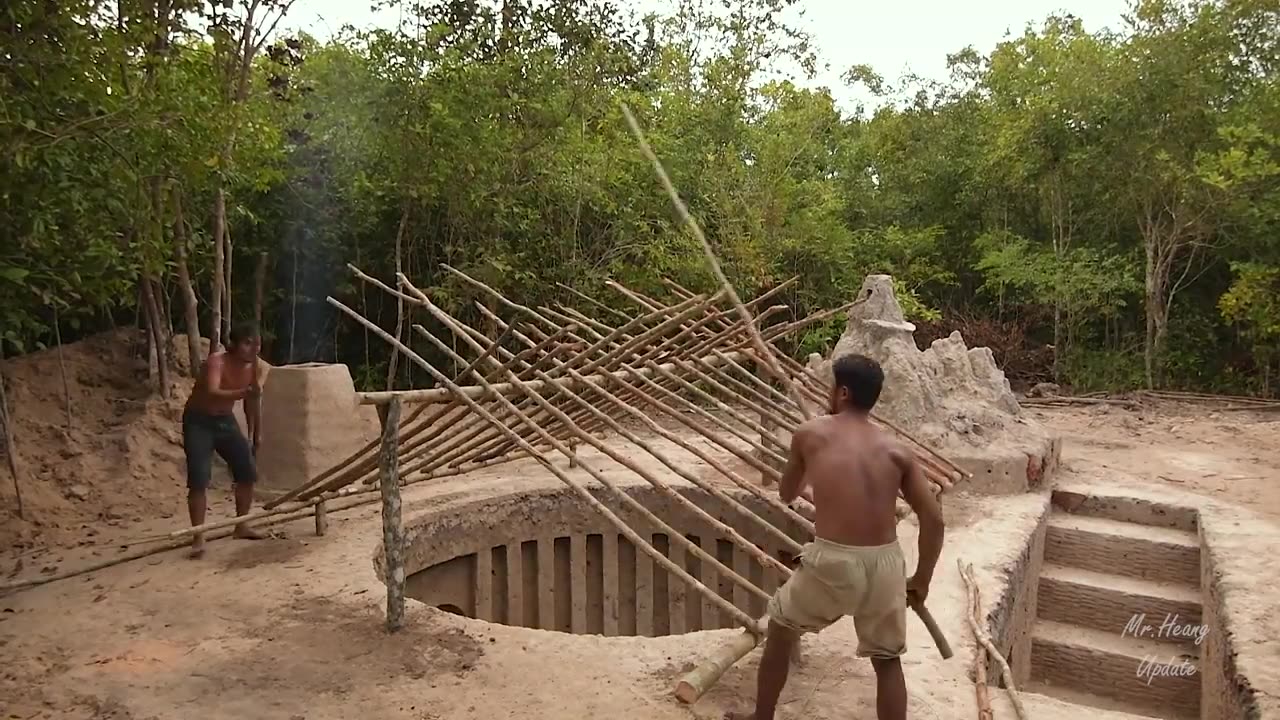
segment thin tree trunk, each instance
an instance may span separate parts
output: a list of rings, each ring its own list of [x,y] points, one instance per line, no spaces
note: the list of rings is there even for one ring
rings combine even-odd
[[[234,251],[234,243],[230,231],[229,225],[224,225],[225,247],[225,269],[226,277],[223,297],[224,301],[224,329],[227,337],[229,337],[230,330],[234,323],[232,311],[232,301],[233,291],[232,274]]]
[[[180,191],[175,187],[173,195],[173,201],[175,213],[174,228],[175,262],[179,285],[179,292],[182,297],[188,348],[188,368],[191,375],[196,376],[203,359],[200,341],[200,333],[198,315],[198,302],[192,282],[188,260],[188,238],[181,206]]]
[[[289,351],[288,356],[290,365],[296,361],[295,349],[296,341],[297,297],[298,252],[296,247],[293,253],[293,261],[291,285],[291,301],[290,334]]]
[[[1146,249],[1146,263],[1144,289],[1146,323],[1144,349],[1144,367],[1147,389],[1155,389],[1160,374],[1159,367],[1167,325],[1167,310],[1166,297],[1164,292],[1167,279],[1163,269],[1166,264],[1158,246],[1159,238],[1148,236],[1145,241]]]
[[[399,274],[403,272],[403,242],[410,215],[410,205],[406,202],[403,209],[395,241],[394,255],[395,271],[397,275],[396,285],[400,288]],[[405,313],[405,306],[403,298],[397,298],[397,317],[395,335],[397,341],[402,341]],[[398,352],[392,352],[389,362],[386,389],[389,391],[393,389],[397,370]]]
[[[0,341],[0,431],[4,432],[5,448],[8,466],[12,476],[16,500],[18,518],[25,520],[25,515],[22,497],[20,476],[16,456],[16,444],[12,419],[8,409],[3,372],[4,357],[3,350],[3,343]]]
[[[146,320],[150,340],[155,352],[157,370],[161,397],[168,398],[169,394],[167,358],[165,357],[163,335],[159,310],[150,277],[143,275],[140,282],[142,294],[143,310]]]
[[[261,330],[264,307],[269,257],[267,252],[260,252],[255,270],[255,293],[253,317],[255,325]]]
[[[71,430],[73,426],[73,414],[68,375],[64,356],[63,345],[60,333],[60,323],[56,302],[53,306],[53,318],[57,357],[64,391],[65,407],[67,419],[67,431]]]
[[[225,258],[224,233],[226,221],[225,193],[220,187],[216,195],[213,240],[214,238],[214,266],[210,304],[211,310],[211,331],[209,353],[215,353],[221,349],[223,339],[222,332],[222,313],[225,272],[224,267]]]

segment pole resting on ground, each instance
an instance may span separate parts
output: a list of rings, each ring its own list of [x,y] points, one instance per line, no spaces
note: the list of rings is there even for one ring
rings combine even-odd
[[[380,408],[382,431],[379,453],[379,479],[382,502],[384,565],[385,580],[387,588],[387,630],[394,633],[403,626],[405,607],[405,593],[404,538],[402,523],[399,475],[399,423],[401,411],[401,401],[396,397]]]

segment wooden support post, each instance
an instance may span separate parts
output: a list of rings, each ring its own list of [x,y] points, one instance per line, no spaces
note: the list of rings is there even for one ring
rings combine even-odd
[[[321,501],[315,505],[315,533],[318,537],[326,535],[328,522],[327,517],[327,510],[325,501]]]
[[[379,478],[382,503],[384,570],[387,589],[387,628],[390,633],[402,628],[405,609],[405,592],[404,539],[402,525],[398,459],[401,404],[399,398],[395,398],[378,409],[382,427],[382,439],[379,451]]]

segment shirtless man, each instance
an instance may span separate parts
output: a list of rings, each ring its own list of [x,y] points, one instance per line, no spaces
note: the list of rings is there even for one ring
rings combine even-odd
[[[189,515],[193,526],[204,524],[207,504],[206,491],[210,481],[212,457],[215,452],[227,463],[232,473],[237,517],[248,514],[251,505],[256,477],[255,457],[260,443],[260,390],[258,372],[259,333],[253,325],[239,325],[229,333],[229,349],[210,354],[185,407],[182,423],[186,459]],[[243,399],[245,416],[253,445],[242,434],[233,413],[234,404]],[[262,536],[241,523],[234,531],[234,537],[259,540]],[[204,534],[193,535],[191,558],[200,558],[204,551]]]
[[[905,650],[906,605],[924,602],[942,548],[944,527],[941,510],[912,453],[872,425],[868,416],[880,396],[884,374],[875,360],[859,355],[845,355],[833,362],[834,380],[828,416],[808,421],[795,432],[779,491],[785,504],[802,495],[816,506],[816,540],[805,547],[801,566],[768,603],[769,628],[758,674],[756,708],[753,714],[727,713],[726,720],[773,720],[776,704],[787,679],[792,648],[803,633],[823,630],[847,614],[853,616],[860,657],[869,657],[877,678],[877,715],[880,720],[906,720],[907,694],[900,658]],[[900,491],[919,518],[919,559],[915,574],[908,579],[896,532],[895,502]]]

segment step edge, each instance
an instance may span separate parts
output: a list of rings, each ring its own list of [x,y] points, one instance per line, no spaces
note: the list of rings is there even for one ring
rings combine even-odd
[[[1057,529],[1143,541],[1154,544],[1191,549],[1199,552],[1202,544],[1198,535],[1188,531],[1140,524],[1106,518],[1053,511],[1046,520],[1046,526],[1049,531]]]
[[[1203,609],[1203,597],[1199,588],[1136,576],[1105,572],[1055,563],[1045,562],[1042,567],[1037,581],[1047,580],[1064,584],[1096,588],[1129,596],[1149,598],[1177,603],[1193,604]],[[1074,578],[1073,574],[1081,574],[1094,577]],[[1095,579],[1101,582],[1090,582]]]
[[[1050,645],[1075,647],[1142,662],[1147,658],[1153,656],[1158,660],[1166,662],[1183,658],[1199,672],[1200,668],[1199,646],[1188,640],[1177,642],[1166,640],[1154,640],[1135,637],[1123,631],[1119,633],[1104,631],[1073,624],[1037,619],[1031,631],[1032,642]],[[1061,637],[1066,633],[1085,636],[1081,638]],[[1175,648],[1186,651],[1181,653],[1174,652]]]

